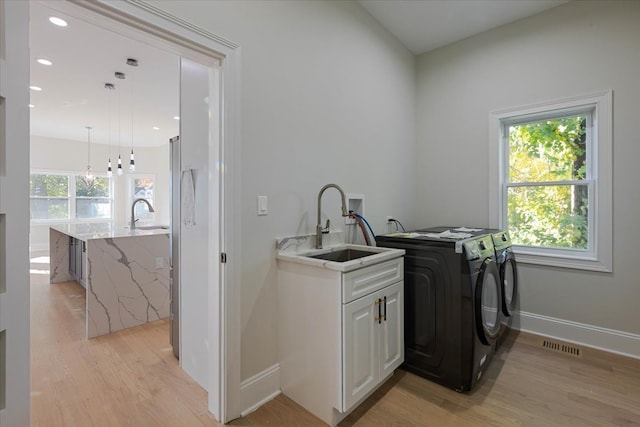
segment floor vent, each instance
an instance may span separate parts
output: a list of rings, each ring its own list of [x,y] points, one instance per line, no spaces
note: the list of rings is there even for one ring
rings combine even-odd
[[[541,347],[557,352],[569,355],[575,357],[582,358],[583,354],[583,349],[575,345],[552,340],[548,339],[542,339],[538,342],[540,342]]]

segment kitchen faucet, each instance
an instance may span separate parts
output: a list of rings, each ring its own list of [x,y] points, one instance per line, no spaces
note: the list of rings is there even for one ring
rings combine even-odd
[[[131,218],[130,229],[135,229],[136,218],[135,217],[135,205],[139,202],[143,201],[142,202],[146,203],[149,209],[149,212],[155,212],[154,208],[152,206],[149,201],[143,198],[138,198],[133,201],[131,208]]]
[[[346,205],[346,200],[344,191],[336,184],[328,184],[322,187],[318,195],[317,204],[317,215],[316,238],[316,248],[321,249],[322,247],[322,236],[321,213],[321,199],[323,194],[325,190],[331,187],[335,188],[339,191],[341,196],[342,210],[342,216],[345,217],[349,216]]]

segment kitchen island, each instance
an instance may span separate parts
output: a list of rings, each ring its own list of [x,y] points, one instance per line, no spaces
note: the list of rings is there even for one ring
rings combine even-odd
[[[168,317],[170,300],[170,271],[169,266],[170,236],[168,228],[134,229],[111,223],[90,223],[86,224],[67,224],[50,227],[50,284],[76,280],[86,288],[86,337],[91,338]],[[74,260],[74,254],[82,250],[81,262]]]

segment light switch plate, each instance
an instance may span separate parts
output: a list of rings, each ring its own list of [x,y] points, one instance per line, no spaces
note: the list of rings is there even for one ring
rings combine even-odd
[[[267,196],[258,196],[257,201],[257,213],[259,216],[263,216],[268,214],[268,201]]]

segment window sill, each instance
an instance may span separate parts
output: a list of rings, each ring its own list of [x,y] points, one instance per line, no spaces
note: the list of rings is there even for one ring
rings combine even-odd
[[[534,253],[526,247],[514,247],[513,250],[516,256],[517,262],[523,264],[529,264],[553,267],[593,271],[608,273],[612,272],[612,263],[611,259],[605,260],[587,256],[577,256],[569,257],[565,255],[546,254]]]

